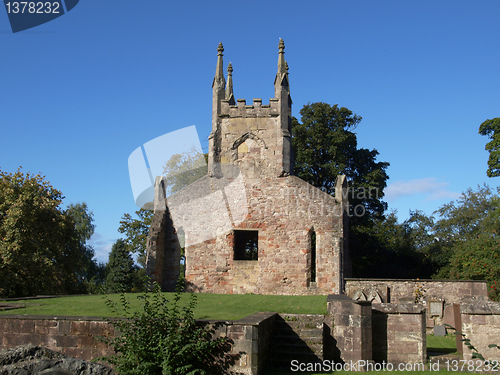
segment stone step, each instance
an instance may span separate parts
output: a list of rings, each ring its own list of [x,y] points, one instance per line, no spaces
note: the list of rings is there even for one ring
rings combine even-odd
[[[277,368],[290,368],[291,361],[294,360],[305,363],[316,362],[320,362],[323,357],[323,325],[324,315],[300,314],[281,314],[275,321],[275,328],[272,341],[273,355],[273,365]]]
[[[323,330],[317,329],[304,329],[299,331],[287,330],[277,329],[273,332],[276,336],[291,337],[312,338],[322,338],[323,336]]]
[[[275,334],[273,337],[273,342],[277,344],[284,343],[293,343],[318,344],[322,344],[323,342],[323,337],[321,336],[310,337],[306,338],[302,338],[296,335],[292,336],[293,335],[285,335]]]
[[[288,321],[300,321],[304,322],[308,321],[317,322],[323,322],[324,318],[324,315],[316,314],[279,314],[279,315],[283,320]]]
[[[323,322],[315,322],[291,321],[287,321],[277,320],[275,323],[275,327],[278,328],[282,328],[303,329],[322,329],[323,327]]]
[[[322,355],[323,351],[323,345],[321,344],[302,345],[292,344],[277,344],[274,349],[274,353],[313,353],[317,354]]]

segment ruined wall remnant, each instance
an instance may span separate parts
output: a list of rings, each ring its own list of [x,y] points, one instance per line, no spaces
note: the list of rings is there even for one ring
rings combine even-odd
[[[378,294],[381,300],[376,299],[375,302],[390,303],[400,303],[407,299],[414,299],[416,290],[420,288],[423,294],[422,298],[422,302],[443,300],[447,304],[451,304],[473,299],[482,300],[488,300],[487,285],[485,281],[467,280],[450,280],[390,279],[366,279],[350,278],[346,280],[345,293],[351,298],[358,300],[369,300],[373,301]]]
[[[462,328],[462,332],[465,336],[481,355],[487,360],[500,362],[500,350],[496,347],[488,347],[491,345],[496,345],[500,346],[500,303],[491,301],[478,301],[470,303],[462,303],[460,307]],[[473,352],[467,345],[464,345],[464,360],[471,360]]]

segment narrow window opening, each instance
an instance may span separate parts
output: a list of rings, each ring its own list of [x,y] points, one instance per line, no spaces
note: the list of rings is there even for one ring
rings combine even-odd
[[[185,278],[186,265],[185,244],[185,233],[182,227],[177,230],[177,235],[179,243],[180,249],[180,274],[181,280]]]
[[[313,230],[310,235],[311,236],[310,240],[311,246],[311,277],[310,281],[312,282],[316,282],[316,234],[314,230]]]
[[[258,231],[234,230],[234,260],[258,260]]]

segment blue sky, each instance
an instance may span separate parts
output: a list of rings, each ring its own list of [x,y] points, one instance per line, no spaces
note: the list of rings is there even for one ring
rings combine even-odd
[[[486,183],[495,188],[500,180],[486,178],[488,153],[483,149],[487,139],[477,134],[483,120],[500,116],[500,32],[500,2],[494,0],[472,1],[411,1],[369,0],[214,2],[202,1],[130,0],[82,0],[71,12],[49,23],[15,34],[11,32],[6,13],[0,9],[1,82],[0,89],[0,169],[13,173],[21,165],[25,172],[41,173],[66,196],[65,204],[85,201],[94,213],[96,232],[92,241],[99,260],[106,261],[111,245],[120,235],[117,230],[121,216],[136,210],[128,173],[128,157],[137,148],[156,137],[192,125],[196,125],[202,146],[206,148],[211,126],[211,85],[215,71],[218,42],[223,41],[225,66],[232,61],[235,97],[247,99],[262,98],[264,104],[272,97],[279,37],[284,39],[289,67],[293,113],[297,118],[304,103],[320,101],[347,107],[364,118],[356,130],[359,146],[380,151],[379,160],[390,162],[387,199],[390,209],[397,209],[400,220],[407,218],[409,210],[421,209],[430,214],[441,205],[455,199],[464,189]]]

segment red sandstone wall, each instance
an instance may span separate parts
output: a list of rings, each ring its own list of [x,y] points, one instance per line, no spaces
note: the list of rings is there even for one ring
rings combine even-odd
[[[292,295],[303,294],[325,294],[340,293],[342,275],[341,254],[342,224],[343,220],[341,206],[336,203],[333,197],[309,185],[295,176],[281,178],[246,180],[245,184],[248,206],[248,213],[244,221],[233,228],[240,229],[250,229],[258,231],[259,250],[258,261],[233,261],[233,234],[230,230],[216,237],[186,248],[186,279],[191,289],[198,292],[276,294]],[[309,283],[310,255],[310,230],[316,231],[316,285],[311,287]],[[237,206],[241,202],[229,202],[229,206]],[[233,194],[227,194],[229,199]]]
[[[83,360],[90,360],[102,356],[113,354],[113,350],[106,345],[95,338],[97,336],[114,336],[114,328],[107,322],[99,318],[85,317],[59,317],[37,316],[24,316],[0,315],[0,349],[7,349],[22,345],[30,344],[42,346]]]
[[[79,359],[90,360],[100,357],[114,354],[114,350],[94,338],[98,336],[111,337],[115,335],[114,327],[103,319],[90,317],[64,317],[42,316],[0,315],[0,349],[8,349],[27,344],[39,345]],[[226,336],[233,340],[233,352],[237,359],[232,370],[242,374],[249,375],[261,373],[271,359],[269,355],[274,322],[276,313],[259,312],[233,322],[226,322],[217,331],[218,335]]]

